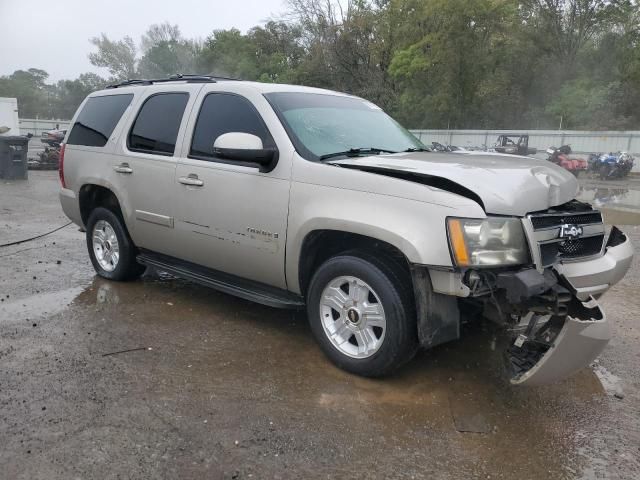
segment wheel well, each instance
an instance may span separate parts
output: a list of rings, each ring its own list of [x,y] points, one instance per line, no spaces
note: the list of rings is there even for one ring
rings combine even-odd
[[[331,230],[319,230],[308,233],[303,243],[300,256],[299,269],[299,281],[302,294],[306,295],[307,289],[313,274],[322,263],[333,256],[349,251],[358,250],[387,258],[396,262],[406,273],[411,281],[409,263],[405,255],[394,246],[386,242],[367,236],[346,232]]]
[[[118,199],[112,191],[105,187],[93,184],[88,184],[81,187],[79,194],[79,198],[80,210],[83,223],[86,226],[87,221],[92,211],[97,207],[103,207],[108,209],[122,218],[122,214]]]

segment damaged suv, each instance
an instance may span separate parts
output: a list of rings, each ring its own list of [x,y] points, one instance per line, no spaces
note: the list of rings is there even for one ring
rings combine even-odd
[[[272,307],[306,308],[311,328],[321,348],[334,363],[347,371],[372,377],[387,374],[412,358],[419,347],[428,348],[459,338],[461,324],[486,318],[501,325],[510,338],[505,356],[513,384],[541,384],[563,378],[593,361],[609,341],[609,325],[596,299],[625,275],[634,253],[630,242],[617,227],[607,231],[600,212],[575,199],[578,183],[572,174],[546,161],[495,154],[434,153],[427,150],[420,142],[373,103],[349,95],[307,87],[247,82],[209,77],[180,76],[159,80],[132,80],[89,95],[76,113],[60,156],[61,204],[70,219],[85,229],[89,256],[99,276],[114,280],[136,279],[148,266]]]

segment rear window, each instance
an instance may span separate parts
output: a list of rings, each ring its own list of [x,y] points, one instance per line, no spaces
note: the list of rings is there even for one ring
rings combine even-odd
[[[133,94],[120,94],[118,95],[113,95],[94,97],[89,98],[77,118],[70,132],[67,144],[97,147],[101,147],[105,146],[115,127],[133,98]]]
[[[128,139],[128,146],[130,150],[163,155],[173,155],[175,148],[178,133],[189,96],[185,93],[164,93],[151,96],[144,103],[131,129]]]

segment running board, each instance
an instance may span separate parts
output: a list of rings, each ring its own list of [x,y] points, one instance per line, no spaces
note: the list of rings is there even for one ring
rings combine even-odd
[[[138,263],[158,270],[167,272],[178,277],[248,300],[275,308],[302,309],[305,305],[303,297],[281,289],[238,277],[168,256],[146,251],[137,256]]]

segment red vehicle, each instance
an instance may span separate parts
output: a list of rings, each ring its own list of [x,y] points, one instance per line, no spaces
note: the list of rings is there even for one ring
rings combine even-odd
[[[587,172],[588,164],[586,160],[574,157],[569,157],[572,152],[570,145],[565,145],[558,148],[554,147],[549,147],[546,151],[548,154],[548,160],[566,169],[578,177],[579,173],[583,171]]]

